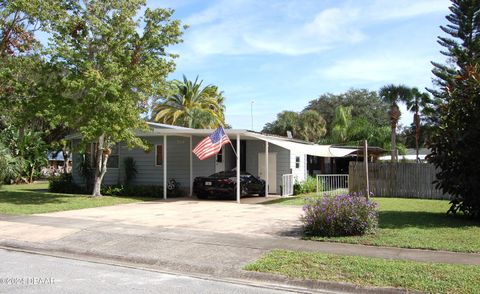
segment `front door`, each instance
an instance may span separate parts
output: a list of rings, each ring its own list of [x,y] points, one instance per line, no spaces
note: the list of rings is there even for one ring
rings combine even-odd
[[[277,153],[273,152],[267,154],[269,155],[268,160],[268,170],[269,190],[268,188],[269,193],[276,194],[276,186],[277,188],[276,181],[277,177],[276,170],[276,161]],[[265,153],[259,153],[258,156],[258,175],[261,179],[265,180],[266,179],[265,164]]]
[[[225,164],[224,151],[224,147],[226,146],[222,146],[222,147],[217,155],[216,154],[215,161],[215,172],[219,173],[217,172],[225,171]]]

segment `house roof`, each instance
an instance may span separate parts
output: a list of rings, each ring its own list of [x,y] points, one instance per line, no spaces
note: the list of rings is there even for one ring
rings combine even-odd
[[[64,161],[64,159],[63,152],[48,151],[47,154],[47,160],[50,161]]]
[[[344,157],[359,150],[354,148],[344,148],[331,145],[320,145],[309,142],[296,139],[262,133],[257,132],[244,129],[225,129],[225,133],[233,140],[237,135],[244,140],[262,140],[297,153],[323,157]],[[169,125],[165,124],[151,122],[147,122],[150,128],[149,132],[137,131],[134,133],[140,137],[151,137],[167,135],[168,136],[183,136],[187,137],[195,135],[198,136],[206,136],[212,133],[213,129],[195,129]],[[67,139],[78,139],[82,137],[78,134],[67,136]]]
[[[174,129],[190,129],[191,131],[191,128],[184,127],[172,125],[160,123],[147,121],[146,123],[150,126],[156,128]]]
[[[322,145],[307,143],[296,142],[291,140],[284,140],[277,138],[269,136],[256,134],[252,134],[251,136],[270,143],[281,147],[297,153],[310,155],[324,157],[344,157],[356,151],[356,149],[348,149],[340,148],[330,145]]]

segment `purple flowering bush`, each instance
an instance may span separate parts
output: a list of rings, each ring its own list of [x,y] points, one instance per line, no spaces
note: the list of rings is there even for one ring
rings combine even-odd
[[[352,195],[348,194],[332,197],[324,196],[320,198],[308,199],[306,204],[303,207],[304,214],[301,219],[304,225],[304,231],[306,235],[327,237],[361,235],[368,233],[373,233],[376,229],[378,225],[378,219],[377,204],[354,192]]]

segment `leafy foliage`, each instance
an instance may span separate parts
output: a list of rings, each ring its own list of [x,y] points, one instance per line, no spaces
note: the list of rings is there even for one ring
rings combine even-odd
[[[414,113],[413,118],[413,124],[415,127],[415,147],[417,156],[417,160],[419,160],[418,154],[418,150],[420,147],[420,136],[421,120],[420,115],[425,108],[428,108],[428,106],[432,101],[427,93],[421,92],[416,88],[411,88],[411,94],[410,98],[406,102],[408,110]]]
[[[129,186],[117,185],[103,185],[102,188],[102,194],[108,196],[123,196],[140,197],[159,198],[163,198],[163,186],[149,185],[133,185]]]
[[[183,81],[173,81],[173,93],[166,98],[161,98],[153,105],[153,117],[155,121],[192,128],[214,128],[225,124],[224,113],[225,109],[223,93],[219,91],[217,86],[212,85],[208,85],[202,88],[202,81],[198,81],[198,77],[192,82],[183,75]]]
[[[378,215],[376,202],[372,202],[361,196],[347,194],[333,197],[325,197],[307,200],[307,204],[303,206],[304,215],[302,217],[305,233],[310,236],[322,236],[326,237],[341,236],[348,236],[361,235],[374,232],[378,225]]]
[[[11,152],[9,148],[5,147],[0,141],[0,185],[3,183],[9,183],[17,181],[21,177],[23,169],[25,165],[22,157],[14,157]]]
[[[94,170],[92,166],[91,165],[91,160],[87,153],[81,152],[79,155],[79,164],[77,165],[77,169],[79,174],[83,180],[87,192],[91,192],[93,186]]]
[[[276,121],[266,124],[261,132],[283,136],[286,136],[288,131],[292,132],[293,139],[294,138],[317,143],[326,133],[326,122],[319,114],[319,113],[313,110],[306,110],[298,113],[291,111],[284,111],[278,114]]]
[[[182,29],[179,21],[171,19],[174,10],[157,8],[144,10],[146,3],[142,0],[133,0],[129,1],[115,0],[112,1],[89,1],[85,2],[71,1],[61,21],[54,21],[50,24],[51,36],[47,55],[50,59],[50,64],[60,72],[62,76],[54,84],[56,95],[46,97],[40,102],[49,113],[49,117],[65,122],[67,126],[78,132],[82,137],[82,145],[96,142],[94,188],[92,194],[100,197],[100,187],[106,171],[110,147],[121,141],[132,147],[137,146],[146,147],[143,141],[134,134],[135,129],[146,130],[147,126],[140,116],[145,111],[149,96],[162,95],[165,91],[167,74],[173,71],[175,54],[168,53],[166,47],[181,42]],[[143,16],[137,16],[143,9]]]
[[[397,125],[401,115],[401,112],[399,108],[398,103],[407,101],[411,99],[412,94],[411,89],[403,85],[395,85],[391,84],[385,86],[380,89],[379,94],[384,102],[390,104],[390,109],[388,113],[390,119],[391,135],[391,159],[396,162],[398,158],[397,155],[397,146],[396,139]]]
[[[382,147],[386,146],[384,135],[385,133],[385,127],[388,123],[388,104],[380,99],[376,92],[363,89],[350,89],[348,92],[336,95],[329,93],[322,95],[317,99],[310,101],[309,105],[301,112],[297,113],[292,111],[284,111],[278,114],[276,121],[266,124],[263,130],[263,132],[285,136],[287,131],[291,131],[294,138],[306,140],[317,143],[330,144],[350,144],[357,145],[359,141],[367,139],[374,142],[373,145]],[[315,115],[316,119],[312,119]]]
[[[387,117],[388,104],[381,100],[377,93],[377,92],[364,89],[351,89],[346,92],[339,94],[334,94],[328,93],[322,95],[318,98],[309,102],[309,104],[306,109],[316,110],[325,120],[330,132],[332,123],[335,115],[335,112],[338,106],[348,107],[352,107],[352,116],[355,117],[362,117],[361,116],[369,118],[374,125],[379,125],[379,126],[388,124],[388,115]]]
[[[49,191],[53,193],[77,194],[84,194],[86,193],[85,189],[78,185],[73,182],[73,180],[72,175],[68,173],[65,173],[57,177],[54,177],[49,180]]]
[[[304,181],[300,182],[295,182],[294,187],[294,195],[306,194],[309,193],[316,192],[317,188],[317,181],[315,177],[308,176]]]
[[[47,145],[42,139],[42,133],[34,131],[29,129],[25,129],[21,132],[20,130],[10,127],[0,132],[0,140],[8,151],[4,151],[4,161],[8,163],[6,173],[8,179],[18,183],[22,179],[23,181],[32,182],[39,172],[41,166],[44,166],[47,162],[46,153],[47,155]]]
[[[448,57],[449,63],[445,65],[434,62],[433,74],[437,77],[435,83],[438,88],[431,91],[435,98],[441,102],[436,104],[434,117],[438,123],[430,145],[432,152],[429,159],[440,171],[437,175],[437,186],[453,197],[449,212],[456,213],[460,211],[465,215],[472,217],[480,217],[480,174],[478,170],[480,163],[479,151],[480,133],[480,8],[480,2],[472,0],[453,0],[450,9],[451,13],[446,17],[450,24],[440,27],[450,37],[439,37],[439,43],[446,49],[441,52]]]

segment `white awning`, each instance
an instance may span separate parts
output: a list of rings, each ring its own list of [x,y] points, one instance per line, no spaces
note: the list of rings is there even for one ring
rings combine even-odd
[[[344,157],[347,155],[357,151],[357,149],[346,149],[342,148],[332,147],[332,145],[327,145],[307,144],[286,140],[278,139],[263,135],[255,134],[249,134],[247,135],[270,143],[297,153],[310,155],[322,157]]]

